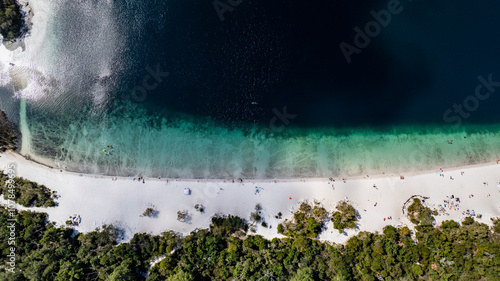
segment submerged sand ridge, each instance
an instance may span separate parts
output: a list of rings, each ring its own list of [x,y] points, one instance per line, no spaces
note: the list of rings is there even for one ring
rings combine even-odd
[[[425,203],[433,209],[441,205],[452,196],[461,200],[458,210],[445,206],[445,212],[435,217],[437,225],[444,220],[460,221],[468,215],[462,213],[467,210],[474,210],[475,214],[481,214],[480,222],[490,223],[490,218],[500,216],[500,165],[495,163],[461,168],[453,170],[435,171],[422,174],[405,174],[403,180],[399,174],[343,180],[338,178],[333,181],[326,179],[292,179],[284,181],[265,180],[255,181],[243,179],[243,182],[228,180],[185,180],[144,178],[144,182],[125,177],[116,178],[112,177],[64,172],[31,162],[16,154],[8,152],[0,156],[0,167],[5,167],[14,162],[17,175],[37,182],[57,191],[59,206],[52,208],[28,208],[35,211],[48,212],[50,220],[60,225],[64,225],[69,216],[80,215],[82,219],[81,223],[76,229],[81,232],[89,232],[104,224],[113,224],[125,230],[124,241],[130,239],[134,233],[145,232],[155,234],[170,230],[187,234],[195,229],[208,227],[212,216],[216,214],[232,214],[248,219],[256,204],[261,204],[263,218],[270,227],[266,229],[258,224],[256,232],[268,238],[282,236],[277,233],[276,226],[285,219],[292,216],[290,212],[298,208],[299,204],[304,201],[319,203],[329,211],[333,211],[338,201],[346,200],[356,208],[361,218],[357,230],[347,230],[346,235],[338,233],[333,227],[331,222],[327,224],[327,229],[320,235],[320,239],[340,243],[345,242],[351,236],[360,231],[381,231],[385,225],[390,224],[395,226],[412,225],[402,212],[403,205],[413,194],[429,197]],[[155,206],[158,213],[156,218],[140,216],[148,206]],[[187,210],[191,219],[187,222],[177,221],[177,211]],[[197,212],[193,206],[201,203],[204,207],[204,213]],[[191,195],[183,195],[186,187],[191,190]],[[279,211],[283,214],[282,219],[274,218]]]

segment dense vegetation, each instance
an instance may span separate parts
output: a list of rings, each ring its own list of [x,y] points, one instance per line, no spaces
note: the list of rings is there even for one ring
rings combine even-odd
[[[8,175],[4,174],[3,171],[0,171],[0,194],[4,194],[4,199],[8,199],[9,194],[13,194],[16,198],[10,199],[26,207],[51,207],[56,206],[54,199],[56,197],[55,192],[53,192],[48,188],[43,185],[40,185],[34,182],[25,179],[21,177],[16,177],[12,179],[15,183],[13,188],[9,190],[9,186],[7,182],[9,179]]]
[[[5,41],[11,41],[17,38],[21,35],[24,24],[23,17],[20,10],[20,7],[15,0],[0,0],[0,33],[3,37]]]
[[[50,224],[46,224],[46,214],[23,212],[16,214],[16,273],[5,272],[8,267],[6,256],[9,252],[7,223],[8,213],[3,207],[0,211],[2,266],[0,280],[200,280],[376,280],[380,278],[387,280],[500,280],[500,220],[496,219],[491,230],[487,225],[473,221],[469,224],[460,225],[453,221],[446,221],[438,228],[423,225],[415,234],[416,241],[412,239],[410,229],[386,226],[382,234],[363,232],[349,239],[345,246],[321,242],[310,237],[310,231],[298,233],[292,238],[266,240],[258,235],[246,235],[247,225],[244,220],[233,216],[213,218],[210,228],[195,231],[182,239],[170,231],[156,237],[146,234],[136,234],[130,242],[117,245],[116,240],[120,231],[112,226],[105,226],[100,230],[85,234],[74,234],[73,229],[64,227],[57,228]],[[163,258],[150,269],[150,262],[159,257]]]
[[[356,211],[351,205],[344,201],[340,201],[335,208],[339,211],[334,212],[331,219],[333,223],[334,228],[337,229],[341,233],[347,228],[355,228],[357,220]]]
[[[3,111],[0,111],[0,152],[4,152],[8,149],[15,150],[17,147],[17,141],[19,138],[20,134],[17,128],[13,123],[9,121],[6,115]]]
[[[298,211],[294,213],[294,216],[292,220],[285,220],[284,223],[278,225],[278,232],[285,235],[292,237],[303,237],[316,238],[321,232],[324,225],[324,221],[327,219],[328,213],[323,207],[317,206],[312,207],[312,206],[306,203],[302,203],[300,206]]]
[[[424,206],[419,198],[414,198],[412,203],[408,208],[408,215],[410,219],[411,222],[421,227],[424,226],[432,226],[434,223],[434,217],[432,216],[432,212],[430,208]]]

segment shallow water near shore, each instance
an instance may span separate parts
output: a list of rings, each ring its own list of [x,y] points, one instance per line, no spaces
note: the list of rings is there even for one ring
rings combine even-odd
[[[471,4],[446,1],[440,4],[403,3],[403,9],[348,65],[337,44],[343,41],[353,45],[353,27],[363,28],[370,19],[370,11],[384,9],[387,3],[381,0],[368,4],[358,0],[346,6],[302,7],[295,1],[260,4],[249,1],[243,3],[221,21],[211,3],[192,5],[159,1],[96,1],[85,3],[52,0],[31,3],[34,14],[33,28],[25,41],[26,51],[8,51],[0,46],[0,106],[21,129],[23,137],[22,153],[49,165],[73,171],[109,175],[137,175],[180,178],[296,178],[363,175],[427,170],[493,161],[500,158],[500,119],[498,91],[493,91],[488,98],[470,102],[481,79],[500,80],[500,69],[495,47],[500,44],[493,22],[500,21],[493,12],[499,4],[493,1]],[[453,111],[455,103],[468,110],[466,116]]]
[[[138,174],[157,177],[188,178],[293,178],[347,176],[417,171],[482,163],[500,159],[500,132],[497,125],[483,126],[464,126],[461,130],[445,129],[433,126],[394,127],[390,129],[308,129],[288,127],[281,132],[269,134],[267,130],[257,126],[238,127],[230,129],[217,122],[190,118],[151,116],[139,107],[132,110],[117,107],[116,112],[100,116],[88,117],[83,120],[69,118],[64,114],[58,117],[53,116],[48,120],[57,120],[57,126],[51,126],[42,119],[27,118],[32,141],[29,153],[43,157],[51,165],[69,170],[89,173],[126,176]],[[44,114],[30,112],[38,118]]]

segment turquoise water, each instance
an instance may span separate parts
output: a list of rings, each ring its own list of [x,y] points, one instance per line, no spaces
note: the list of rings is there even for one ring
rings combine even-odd
[[[338,48],[341,40],[353,44],[353,26],[362,27],[371,20],[370,9],[378,11],[387,5],[385,1],[355,1],[337,6],[333,4],[303,6],[301,1],[280,1],[260,4],[247,1],[221,21],[209,2],[132,1],[75,1],[49,0],[30,4],[34,10],[33,29],[25,41],[26,50],[9,51],[0,46],[0,106],[20,127],[23,134],[22,153],[46,164],[66,170],[98,174],[187,178],[297,178],[364,175],[418,171],[489,162],[500,158],[500,118],[498,90],[477,105],[470,98],[481,83],[478,77],[492,76],[494,81],[500,80],[500,71],[496,48],[500,43],[494,22],[500,21],[495,12],[498,5],[494,0],[479,3],[445,1],[440,4],[406,3],[402,12],[348,64]],[[469,115],[456,122],[459,112],[446,114],[456,103],[467,107]],[[133,88],[147,84],[146,96],[133,98]],[[160,69],[163,76],[151,79],[151,70]],[[290,116],[282,118],[284,106]]]
[[[73,119],[66,112],[58,116],[52,114],[50,120],[57,124],[55,128],[36,118],[27,118],[32,141],[28,153],[40,156],[49,164],[70,170],[90,173],[114,175],[139,175],[184,178],[296,178],[363,175],[427,170],[488,162],[500,158],[500,126],[466,126],[457,130],[441,128],[437,126],[410,126],[374,129],[304,129],[288,126],[282,132],[269,134],[266,128],[252,127],[228,129],[217,122],[183,117],[164,118],[152,116],[138,106],[133,109],[116,108],[114,112],[103,116],[89,114],[85,119]],[[42,118],[43,114],[28,110],[28,114]],[[112,150],[106,145],[113,145]]]

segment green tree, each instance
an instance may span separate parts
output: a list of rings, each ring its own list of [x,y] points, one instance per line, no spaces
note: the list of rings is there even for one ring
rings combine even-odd
[[[355,228],[357,220],[356,214],[356,210],[350,205],[344,201],[339,201],[336,207],[337,211],[333,213],[332,218],[333,225],[341,234],[345,228]]]
[[[82,280],[84,277],[84,270],[82,266],[81,262],[74,262],[66,261],[61,267],[54,280],[57,281],[71,281]]]
[[[493,223],[493,227],[492,227],[494,232],[496,233],[500,233],[500,218],[493,218],[491,219]]]
[[[472,225],[470,224],[474,223],[474,219],[471,217],[465,217],[463,221],[461,222],[465,225]]]
[[[386,237],[394,241],[397,241],[399,237],[399,235],[398,230],[394,227],[390,225],[388,225],[384,227],[383,232]]]
[[[412,272],[416,275],[420,276],[424,274],[424,273],[421,267],[420,266],[415,264],[415,265],[412,266]]]
[[[132,281],[136,280],[135,273],[131,268],[132,262],[131,260],[127,260],[123,262],[119,265],[119,266],[115,268],[111,275],[109,276],[109,280],[112,281]]]
[[[290,280],[294,281],[314,281],[314,273],[312,269],[308,267],[306,268],[298,269],[296,275]]]
[[[192,275],[181,270],[182,271],[177,272],[176,274],[172,276],[167,278],[166,281],[191,281],[195,280],[193,276]]]

